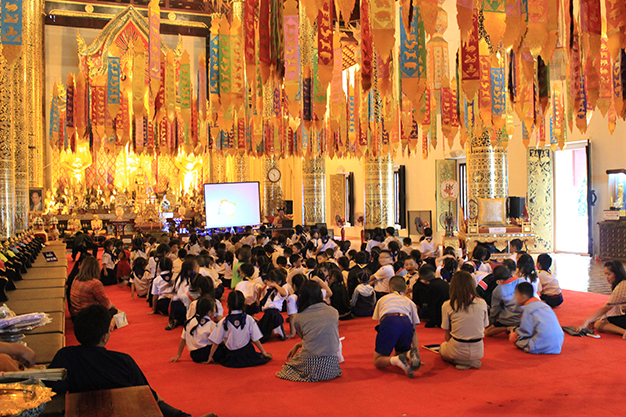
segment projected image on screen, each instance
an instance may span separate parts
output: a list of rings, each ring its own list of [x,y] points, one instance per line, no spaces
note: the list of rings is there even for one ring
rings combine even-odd
[[[204,184],[205,207],[206,221],[206,228],[214,228],[237,227],[260,224],[260,207],[259,182],[245,182],[243,183],[209,184]]]

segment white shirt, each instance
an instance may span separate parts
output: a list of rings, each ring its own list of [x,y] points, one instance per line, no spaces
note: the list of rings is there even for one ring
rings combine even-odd
[[[214,313],[210,316],[213,318],[218,317],[223,317],[224,315],[224,310],[222,304],[220,300],[215,300],[215,309]],[[187,320],[191,319],[196,313],[196,308],[198,300],[193,300],[195,301],[192,301],[188,308],[187,312],[186,317]]]
[[[399,241],[397,237],[393,236],[389,236],[382,242],[382,246],[384,250],[387,250],[390,242],[395,241],[399,243]]]
[[[198,324],[198,320],[195,317],[190,320],[182,331],[181,339],[184,339],[188,350],[193,351],[200,349],[212,344],[209,338],[216,326],[216,325],[210,317],[206,316],[201,320],[202,324]],[[192,335],[189,332],[197,325]]]
[[[415,325],[419,324],[420,322],[415,303],[410,299],[396,293],[392,293],[384,296],[377,302],[372,318],[378,321],[387,314],[392,313],[400,313],[406,315],[411,321]]]
[[[199,244],[197,243],[192,245],[191,244],[187,244],[188,248],[187,250],[189,255],[190,254],[196,256],[200,254],[201,249]]]
[[[333,239],[329,239],[325,244],[322,244],[321,238],[319,241],[319,249],[318,253],[324,251],[325,251],[330,248],[334,250],[335,252],[338,248],[338,246]]]
[[[269,296],[262,308],[263,312],[264,311],[268,309],[276,309],[281,312],[283,305],[283,303],[287,297],[287,295],[285,296],[281,296],[276,289],[273,300]],[[286,293],[289,294],[289,292]]]
[[[252,247],[254,247],[254,246],[256,242],[256,237],[252,234],[251,234],[241,239],[242,246],[243,245],[248,245]]]
[[[542,270],[538,272],[538,277],[542,287],[541,294],[549,296],[555,296],[561,294],[561,290],[557,279],[553,277],[551,273]]]
[[[292,268],[287,275],[286,280],[289,285],[291,286],[293,277],[298,274],[302,274],[306,275],[306,271],[307,272],[305,268],[301,266],[302,267]]]
[[[245,298],[245,304],[250,305],[256,302],[259,292],[264,286],[256,280],[247,280],[243,280],[236,285],[235,290],[242,292]]]
[[[380,242],[375,240],[371,240],[367,242],[366,250],[367,252],[371,252],[371,249],[376,246],[378,246],[382,243]]]
[[[177,259],[173,261],[173,265],[172,270],[173,275],[175,276],[179,274],[181,270],[183,261],[179,258],[177,258]]]
[[[256,322],[253,317],[246,315],[245,323],[244,327],[236,328],[224,318],[219,322],[209,338],[211,342],[218,344],[224,342],[227,349],[231,350],[231,351],[243,348],[245,346],[251,341],[259,341],[263,336]],[[242,313],[238,309],[233,312],[233,314]],[[227,329],[224,329],[224,325],[225,321]]]
[[[158,271],[158,264],[156,260],[156,257],[151,257],[148,262],[148,270],[150,274],[150,277],[156,277],[157,273],[161,271]]]
[[[141,277],[135,275],[135,271],[131,271],[130,281],[135,287],[138,296],[143,296],[149,293],[150,289],[150,285],[151,277],[148,271],[144,271]]]
[[[111,254],[107,252],[104,252],[102,256],[102,267],[108,269],[114,269],[115,267],[115,263]]]
[[[173,294],[173,289],[170,284],[163,279],[163,275],[165,275],[168,271],[164,271],[156,277],[153,282],[152,289],[152,295],[157,295],[159,299],[172,298]]]
[[[202,267],[200,268],[199,269],[199,274],[206,277],[210,278],[213,282],[214,288],[216,288],[221,284],[222,284],[221,280],[219,279],[219,275],[217,271],[212,268]]]
[[[287,297],[287,315],[290,316],[298,313],[298,308],[297,304],[298,300],[298,296],[296,294],[292,294]]]
[[[131,251],[131,257],[130,262],[131,260],[131,266],[135,265],[134,264],[134,262],[137,258],[141,258],[148,259],[146,253],[141,250],[135,250]]]
[[[389,281],[395,274],[394,270],[392,265],[385,265],[380,268],[375,274],[373,274],[371,278],[376,278],[374,285],[375,291],[379,292],[383,292],[387,293],[390,292],[389,287]]]
[[[428,241],[426,238],[419,243],[418,248],[420,250],[423,259],[434,256],[435,252],[435,247],[432,241]]]
[[[400,250],[408,255],[412,254],[410,253],[415,249],[412,246],[403,246]]]

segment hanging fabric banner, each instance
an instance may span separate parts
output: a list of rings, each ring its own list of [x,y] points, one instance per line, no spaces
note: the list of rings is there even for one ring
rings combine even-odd
[[[581,31],[583,35],[583,49],[588,60],[593,62],[599,54],[601,46],[601,35],[602,31],[601,12],[601,4],[600,0],[580,0],[581,16],[580,22],[581,26]]]
[[[174,121],[176,106],[176,70],[173,51],[170,49],[167,53],[167,63],[165,67],[165,104],[167,117],[170,123]]]
[[[150,83],[150,88],[154,98],[158,92],[161,82],[161,59],[160,36],[160,15],[159,0],[151,0],[148,7],[149,33],[149,61]]]
[[[226,19],[222,19],[220,27],[219,46],[219,60],[220,82],[219,84],[220,88],[220,96],[221,102],[224,112],[228,111],[231,103],[231,59],[230,50],[231,46],[230,39],[230,24]],[[226,129],[230,129],[229,125]]]
[[[495,129],[499,131],[504,127],[506,120],[506,97],[504,81],[504,70],[501,66],[496,68],[491,68],[491,105],[492,121]]]
[[[23,8],[22,0],[0,0],[0,14],[1,18],[0,33],[0,43],[2,46],[2,54],[10,65],[18,58],[21,52],[22,44],[22,36],[23,26],[22,22]]]
[[[230,29],[231,57],[231,85],[232,101],[236,112],[242,108],[244,103],[244,80],[243,65],[242,34],[241,21],[238,16],[233,16],[233,22]]]
[[[211,29],[209,49],[210,54],[209,71],[209,86],[210,106],[210,110],[212,114],[209,120],[209,124],[214,123],[217,118],[217,114],[220,106],[220,75],[219,52],[219,31],[220,23],[219,25],[220,18],[214,18],[211,23]]]
[[[468,100],[473,100],[480,86],[479,46],[478,23],[477,11],[472,17],[472,23],[473,27],[468,36],[467,42],[463,42],[461,50],[462,86],[464,92]]]
[[[91,96],[91,108],[92,132],[94,140],[94,146],[97,148],[104,136],[105,132],[105,113],[107,93],[107,84],[106,75],[102,74],[95,77]]]
[[[534,56],[542,54],[544,46],[548,44],[548,33],[547,29],[548,21],[548,0],[528,0],[528,29],[524,37],[524,42]]]
[[[490,126],[492,123],[492,98],[491,100],[492,89],[491,60],[489,54],[488,46],[484,40],[481,40],[479,44],[479,49],[480,53],[479,58],[480,85],[478,99],[479,110],[481,119],[485,125]]]
[[[395,2],[392,0],[371,0],[371,26],[372,34],[377,52],[385,60],[387,60],[395,43]]]
[[[83,139],[87,132],[87,110],[87,99],[88,89],[87,78],[84,70],[78,74],[76,81],[76,87],[74,99],[74,123],[77,133],[78,139]]]
[[[313,92],[312,96],[313,100],[313,111],[315,116],[314,120],[318,121],[322,121],[326,113],[327,99],[327,88],[322,85],[319,75],[318,65],[318,61],[314,60],[313,67],[313,77],[312,81],[313,87]],[[318,124],[318,129],[320,127]]]
[[[165,80],[166,76],[165,61],[166,60],[165,56],[161,56],[161,81],[159,87],[159,89],[154,101],[155,110],[154,119],[156,122],[160,122],[165,116],[166,111],[165,98]]]
[[[59,138],[60,112],[60,98],[58,94],[59,88],[55,81],[53,88],[52,97],[50,105],[50,117],[49,136],[52,148],[56,148],[58,145]]]
[[[605,117],[607,112],[611,105],[611,101],[613,93],[612,90],[612,81],[611,60],[606,38],[602,38],[600,53],[599,57],[600,61],[599,66],[599,78],[600,76],[599,85],[600,90],[599,93],[599,97],[597,103],[598,108],[601,112],[602,116]]]
[[[190,62],[189,55],[185,49],[180,59],[179,76],[179,91],[178,91],[180,102],[181,116],[185,126],[188,130],[191,119],[191,99],[192,95],[191,90],[191,85]]]
[[[439,4],[438,0],[421,0],[415,4],[419,5],[418,6],[419,13],[424,24],[425,32],[431,37],[435,34],[436,28],[441,22],[438,19],[438,10]]]
[[[198,91],[197,96],[198,128],[198,136],[200,143],[204,148],[207,144],[207,78],[206,59],[204,54],[201,54],[199,58],[198,69]]]
[[[600,53],[596,53],[593,61],[588,57],[586,61],[585,75],[586,79],[586,90],[588,106],[591,110],[595,110],[600,93]]]
[[[289,0],[285,2],[284,24],[285,46],[284,50],[285,54],[284,58],[285,66],[284,88],[288,103],[288,110],[292,118],[298,118],[300,114],[300,56],[299,33],[299,25],[298,4],[296,0]]]
[[[506,28],[506,0],[483,0],[482,5],[484,20],[483,25],[487,35],[489,36],[491,44],[496,50],[503,38]]]
[[[66,131],[69,136],[73,136],[75,131],[74,124],[74,113],[75,91],[75,85],[74,76],[71,72],[67,77],[66,98],[65,125]]]
[[[260,0],[259,17],[259,55],[261,75],[264,86],[270,76],[271,60],[271,48],[270,41],[271,43],[270,26],[270,0]]]
[[[460,32],[460,43],[464,43],[467,42],[470,32],[474,30],[473,26],[474,6],[474,0],[457,0],[457,22]]]
[[[611,58],[614,62],[619,59],[620,49],[621,49],[626,47],[626,3],[622,0],[605,0],[606,13],[605,14],[607,24],[606,29],[607,45]]]
[[[619,54],[617,59],[613,63],[613,69],[612,73],[613,83],[613,91],[614,105],[615,111],[617,115],[621,115],[624,107],[624,103],[623,99],[624,93],[624,87],[621,76],[622,74],[622,65],[626,68],[626,63],[621,64],[621,58],[622,54]]]
[[[370,0],[361,0],[360,9],[361,33],[361,67],[360,71],[361,77],[361,85],[363,92],[367,92],[371,88],[373,71],[373,45],[371,28],[370,23]]]
[[[133,99],[133,111],[136,119],[141,118],[148,113],[145,104],[146,82],[146,71],[145,58],[144,54],[145,50],[144,46],[142,42],[136,42],[134,50],[133,73],[132,83]]]
[[[579,82],[579,94],[578,107],[575,108],[576,112],[575,116],[576,120],[576,125],[579,131],[583,134],[585,134],[587,130],[587,96],[585,90],[585,75],[581,75]],[[571,82],[576,82],[573,78]]]
[[[453,103],[452,94],[452,90],[450,87],[450,83],[446,75],[444,76],[441,91],[441,118],[442,132],[444,136],[448,141],[449,148],[452,148],[455,136],[458,130],[453,127],[452,117],[456,114],[456,103]]]
[[[506,51],[507,50],[515,45],[519,44],[519,40],[522,33],[524,33],[526,26],[526,20],[522,19],[521,0],[506,0],[506,7],[505,30],[502,39],[502,45]]]
[[[343,138],[347,139],[346,130],[345,108],[346,104],[345,95],[343,88],[342,59],[342,51],[339,33],[335,33],[333,37],[333,55],[334,59],[333,68],[333,74],[330,87],[331,91],[330,102],[331,107],[330,115],[331,129],[333,133],[340,132]]]
[[[121,73],[120,64],[120,58],[116,56],[109,56],[107,67],[107,103],[108,111],[112,118],[115,118],[119,110],[121,94],[120,89],[120,77]]]
[[[412,100],[414,107],[417,107],[419,94],[419,58],[418,29],[418,19],[416,15],[416,9],[414,8],[413,18],[407,32],[407,30],[404,25],[400,25],[400,65],[401,89],[404,94]],[[402,15],[402,8],[400,11]]]
[[[271,12],[270,19],[270,39],[271,67],[276,77],[281,77],[284,72],[284,36],[283,27],[284,23],[283,18],[284,0],[272,0],[270,7]]]
[[[246,0],[244,3],[244,51],[246,70],[246,77],[248,85],[253,85],[256,74],[256,55],[255,50],[256,46],[255,41],[255,21],[257,0]]]
[[[327,89],[333,75],[333,23],[332,19],[333,13],[333,0],[325,0],[321,9],[319,10],[318,17],[317,49],[318,55],[318,74],[321,89]]]
[[[117,140],[116,145],[121,146],[126,146],[130,138],[131,130],[132,129],[130,115],[130,105],[128,96],[126,94],[122,94],[120,102],[120,109],[115,119],[116,121],[116,134]]]

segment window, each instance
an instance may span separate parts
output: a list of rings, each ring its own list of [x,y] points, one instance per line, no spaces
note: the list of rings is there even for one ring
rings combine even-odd
[[[394,223],[402,229],[407,228],[406,195],[406,167],[402,165],[400,166],[395,166],[393,176],[394,204]]]
[[[459,181],[459,190],[460,188],[459,197],[459,202],[463,210],[464,216],[467,217],[468,215],[468,209],[469,197],[468,190],[467,171],[467,167],[466,163],[459,163],[459,176],[458,174]]]
[[[345,213],[344,217],[348,226],[354,225],[354,213],[355,215],[354,207],[354,173],[345,174],[345,194],[346,192],[345,201],[346,201],[345,208]]]

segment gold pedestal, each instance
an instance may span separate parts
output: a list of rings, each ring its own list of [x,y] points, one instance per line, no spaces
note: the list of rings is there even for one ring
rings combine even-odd
[[[507,151],[503,147],[501,141],[494,138],[490,129],[485,129],[481,136],[472,138],[468,143],[467,148],[467,175],[470,199],[487,198],[503,198],[508,197],[508,166]]]
[[[379,227],[383,228],[394,225],[393,177],[393,161],[390,155],[374,157],[368,157],[365,162],[365,227],[368,229]]]

